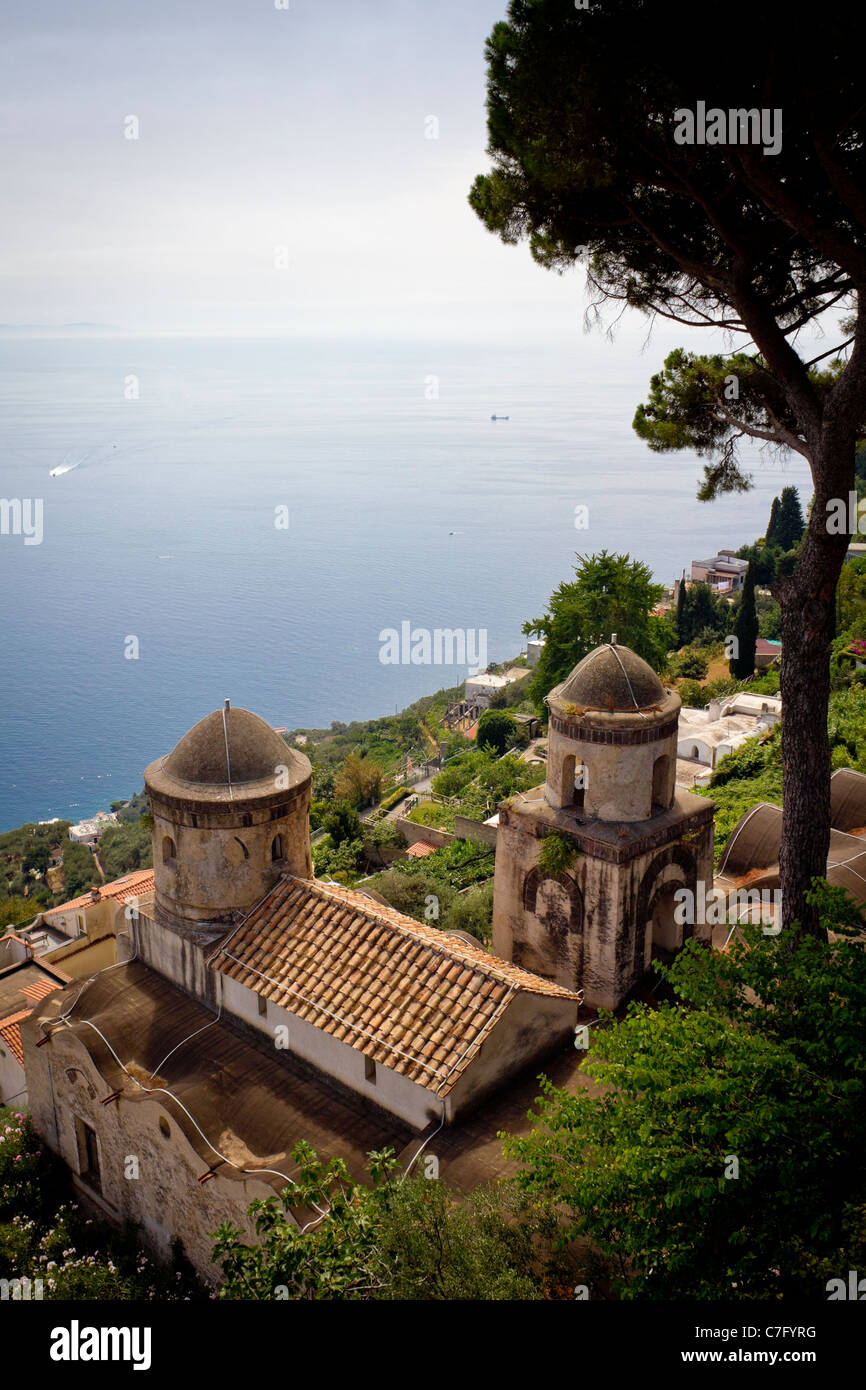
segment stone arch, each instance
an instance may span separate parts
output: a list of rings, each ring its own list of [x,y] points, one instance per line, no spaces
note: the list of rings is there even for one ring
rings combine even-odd
[[[585,793],[588,782],[588,769],[585,760],[576,753],[566,753],[561,760],[558,779],[559,784],[558,789],[561,808],[573,806],[580,808],[584,805]]]
[[[654,915],[658,912],[667,915],[672,911],[672,894],[678,888],[687,888],[696,900],[697,884],[697,862],[692,852],[683,845],[671,845],[662,850],[653,860],[645,872],[638,891],[635,927],[634,960],[635,978],[639,979],[644,974],[647,931],[652,929]],[[686,921],[682,926],[680,944],[684,943],[694,932],[694,923]]]
[[[176,858],[176,844],[171,836],[165,835],[162,841],[162,859],[163,863],[168,863],[172,861]]]
[[[514,963],[544,978],[559,980],[565,975],[572,978],[579,978],[582,970],[584,907],[582,893],[571,874],[547,875],[536,866],[526,874],[523,885],[522,898],[524,910],[522,930],[513,943],[512,956]]]
[[[539,889],[547,882],[559,884],[565,891],[569,905],[567,921],[550,922],[550,929],[554,935],[563,935],[567,932],[578,933],[582,931],[584,910],[583,897],[576,881],[570,874],[556,876],[545,874],[536,866],[525,875],[523,887],[523,905],[526,912],[537,915]]]
[[[560,792],[561,806],[565,807],[574,803],[574,785],[576,762],[575,754],[568,754],[563,757],[560,772]]]
[[[271,860],[275,862],[284,858],[283,845],[283,836],[279,832],[274,838],[271,845]]]

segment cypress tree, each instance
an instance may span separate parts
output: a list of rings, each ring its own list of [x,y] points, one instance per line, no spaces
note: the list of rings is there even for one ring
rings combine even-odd
[[[749,678],[754,674],[758,631],[758,623],[755,600],[755,580],[751,562],[747,570],[734,627],[734,635],[737,641],[736,654],[729,661],[730,674],[737,679]]]
[[[781,505],[779,497],[774,497],[771,508],[770,518],[768,524],[765,539],[765,544],[767,548],[774,546],[778,547],[781,546],[780,535],[780,513]]]
[[[683,572],[678,591],[676,614],[676,623],[677,639],[680,646],[685,645],[689,639],[686,633],[686,589],[685,572]]]
[[[788,551],[798,544],[802,536],[805,524],[797,490],[795,486],[787,486],[783,490],[781,495],[778,518],[779,543],[784,551]]]

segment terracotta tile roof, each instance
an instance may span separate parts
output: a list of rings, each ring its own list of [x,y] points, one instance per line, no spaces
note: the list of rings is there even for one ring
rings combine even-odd
[[[153,869],[145,869],[132,872],[116,880],[97,887],[98,899],[94,898],[90,890],[86,893],[46,911],[45,916],[50,917],[64,912],[91,905],[95,902],[110,898],[119,904],[125,903],[128,899],[151,891],[154,886],[154,876]]]
[[[29,1016],[32,1010],[26,1009],[5,1019],[0,1024],[0,1038],[21,1066],[23,1066],[23,1051],[19,1024]]]
[[[426,857],[436,852],[436,847],[423,841],[419,841],[407,847],[406,854],[409,856],[419,858]]]
[[[418,922],[357,892],[340,886],[285,876],[210,957],[213,968],[441,1097],[446,1095],[515,996],[521,992],[574,1000],[575,994],[488,954],[484,950]]]
[[[57,989],[62,987],[60,981],[44,980],[37,980],[32,983],[27,985],[23,985],[20,992],[34,1003],[42,999],[48,994]]]

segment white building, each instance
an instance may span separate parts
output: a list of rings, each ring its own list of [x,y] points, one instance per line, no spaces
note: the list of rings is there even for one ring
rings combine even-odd
[[[117,816],[113,813],[99,812],[92,818],[84,820],[70,827],[68,834],[70,839],[77,842],[90,845],[95,845],[102,834],[111,826],[118,823]]]
[[[484,673],[481,673],[466,679],[464,690],[466,701],[482,709],[488,709],[492,698],[506,689],[509,682],[504,676]]]
[[[691,578],[693,582],[703,582],[709,584],[712,590],[718,594],[730,595],[739,591],[743,586],[749,561],[738,557],[730,550],[723,550],[710,559],[692,561]]]
[[[720,701],[714,699],[706,709],[684,707],[680,710],[677,743],[677,759],[701,763],[713,771],[721,759],[750,739],[772,728],[781,718],[781,697],[752,695],[742,691]]]

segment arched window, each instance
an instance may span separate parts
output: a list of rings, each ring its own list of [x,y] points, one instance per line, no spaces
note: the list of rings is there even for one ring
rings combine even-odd
[[[271,849],[271,857],[272,861],[277,861],[283,859],[283,839],[281,834],[277,834],[272,842]]]
[[[586,763],[576,762],[575,767],[573,791],[573,804],[580,809],[584,806],[585,794],[588,783],[588,771]]]
[[[235,840],[240,846],[243,853],[244,859],[249,858],[249,852],[246,846],[243,841],[241,841],[239,837],[235,836]]]
[[[176,848],[175,843],[170,836],[164,836],[162,843],[162,853],[163,863],[168,863],[172,861],[176,858]]]
[[[669,784],[670,760],[666,754],[657,758],[653,766],[652,789],[652,804],[657,807],[666,808],[671,804]]]
[[[561,768],[561,784],[560,793],[561,805],[565,807],[573,804],[575,791],[575,775],[576,759],[574,755],[568,755],[563,758]]]

